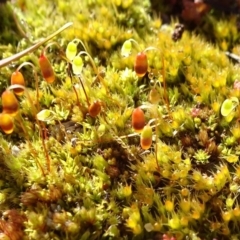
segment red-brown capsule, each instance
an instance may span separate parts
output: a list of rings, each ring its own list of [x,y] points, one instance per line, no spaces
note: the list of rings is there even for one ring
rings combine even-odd
[[[140,107],[133,109],[132,118],[132,126],[135,132],[141,132],[145,125],[145,116],[143,111]]]
[[[138,77],[142,77],[147,73],[148,67],[148,62],[146,53],[142,52],[139,52],[136,57],[134,65],[134,69]]]
[[[55,80],[55,74],[54,72],[51,64],[47,57],[43,54],[41,54],[41,56],[39,58],[39,63],[43,78],[49,83],[53,83]]]
[[[89,110],[89,114],[91,117],[95,117],[100,113],[101,109],[101,102],[97,100],[98,101],[94,101],[89,107],[88,112]]]
[[[13,118],[8,114],[4,113],[1,113],[0,116],[0,126],[3,131],[7,134],[11,134],[13,132],[14,128]]]
[[[13,92],[9,90],[5,90],[2,94],[2,102],[3,112],[12,115],[10,116],[14,116],[18,113],[19,105],[18,101],[15,96]]]
[[[141,133],[141,137],[140,142],[142,149],[146,150],[150,148],[152,143],[152,128],[148,125],[146,125],[143,129]]]
[[[21,72],[17,71],[14,71],[11,76],[11,85],[17,84],[22,86],[25,87],[25,81],[23,76]],[[13,90],[15,94],[19,96],[23,95],[24,91],[24,89],[20,88],[14,88]]]

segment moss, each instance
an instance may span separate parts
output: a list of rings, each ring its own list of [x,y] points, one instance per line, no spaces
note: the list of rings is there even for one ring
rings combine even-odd
[[[8,90],[24,89],[25,95],[16,97],[19,107],[14,117],[14,129],[12,134],[4,133],[3,127],[0,138],[0,205],[1,209],[0,234],[5,239],[180,239],[218,239],[239,237],[239,148],[239,73],[237,65],[233,65],[222,50],[192,32],[186,31],[177,39],[172,38],[176,26],[174,22],[165,26],[159,18],[149,16],[150,3],[146,1],[84,1],[80,4],[75,1],[27,1],[14,3],[16,14],[24,19],[29,41],[19,41],[20,51],[34,44],[37,39],[48,36],[67,21],[73,21],[73,26],[58,34],[54,43],[39,48],[11,64],[1,68],[1,94],[9,86]],[[68,59],[65,54],[69,42],[76,44],[72,60],[78,52],[82,62],[76,75],[75,62]],[[16,69],[24,75],[26,88],[9,84],[11,75]],[[138,52],[144,54],[147,73],[140,76],[136,70]],[[2,59],[19,51],[14,43],[7,45],[2,43]],[[126,55],[122,56],[122,45],[130,39],[137,42]],[[136,133],[133,124],[140,120],[132,116],[137,108],[144,120]],[[51,76],[56,80],[49,84],[43,79],[50,65]],[[39,56],[49,59],[48,67],[39,66]],[[5,98],[1,103],[1,110],[6,114]],[[227,34],[221,37],[233,44]],[[226,23],[219,21],[220,28]],[[234,49],[237,54],[237,44]]]
[[[1,44],[5,44],[10,43],[14,45],[18,43],[18,42],[21,38],[21,35],[19,31],[16,18],[10,5],[6,3],[3,2],[2,4],[0,1],[0,13],[2,17],[2,20],[0,24],[0,29],[1,33],[0,42]]]

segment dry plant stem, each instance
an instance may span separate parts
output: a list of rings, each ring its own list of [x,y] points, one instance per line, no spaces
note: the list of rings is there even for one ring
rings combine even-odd
[[[34,51],[42,45],[47,42],[60,33],[71,26],[74,23],[70,22],[69,22],[50,35],[46,38],[41,41],[40,41],[32,46],[14,55],[4,59],[0,60],[0,68],[1,68],[8,65],[13,61],[15,61],[19,59],[27,54],[28,54]]]
[[[238,62],[239,64],[240,62],[240,57],[238,55],[231,53],[227,51],[224,53],[230,58]]]

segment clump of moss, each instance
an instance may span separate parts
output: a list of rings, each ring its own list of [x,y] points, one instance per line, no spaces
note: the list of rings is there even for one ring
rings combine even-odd
[[[0,38],[0,44],[6,44],[10,43],[14,45],[21,39],[21,34],[19,30],[17,20],[12,9],[9,4],[6,3],[6,1],[4,2],[0,2],[0,13],[2,17],[2,20],[0,24],[1,37]]]
[[[173,41],[174,24],[162,25],[160,19],[151,19],[143,10],[149,7],[149,3],[141,3],[137,1],[115,1],[105,4],[100,1],[84,1],[81,12],[75,12],[79,4],[74,1],[56,1],[55,6],[48,2],[36,1],[38,12],[30,1],[25,1],[26,21],[29,26],[37,28],[32,37],[37,38],[42,34],[46,35],[67,19],[74,22],[73,28],[65,31],[57,41],[21,59],[16,64],[29,60],[36,68],[34,84],[32,81],[32,69],[20,69],[26,81],[24,89],[25,95],[17,96],[18,112],[14,118],[14,132],[10,135],[2,133],[0,137],[1,148],[0,201],[3,216],[0,226],[0,234],[7,239],[129,239],[217,239],[239,237],[239,205],[238,186],[240,174],[238,165],[240,131],[239,124],[238,83],[239,75],[237,67],[232,64],[223,52],[201,38],[187,31],[183,32],[181,38]],[[131,38],[132,42],[139,42],[125,57],[121,55],[122,44]],[[138,75],[136,58],[140,53],[144,54],[146,73]],[[0,70],[9,81],[11,73],[16,70],[15,66],[8,66]],[[76,43],[73,57],[69,60],[66,51],[69,42]],[[45,71],[42,77],[41,71],[50,68],[55,80],[47,84]],[[139,120],[132,116],[138,108],[144,120],[139,128],[134,125]],[[48,61],[47,68],[38,65],[39,57],[42,53]],[[43,27],[42,22],[47,17],[53,16],[58,20],[56,26],[52,26],[52,18]],[[11,91],[21,86],[8,84]],[[147,137],[147,146],[141,143],[143,137]],[[141,23],[136,22],[141,11]],[[125,17],[132,17],[132,21],[125,21]],[[15,51],[11,47],[5,55]],[[145,29],[139,30],[143,23]],[[2,111],[7,114],[4,105]],[[32,18],[37,14],[38,18]]]

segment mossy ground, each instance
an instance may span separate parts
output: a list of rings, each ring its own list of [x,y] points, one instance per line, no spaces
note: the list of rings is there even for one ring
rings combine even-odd
[[[33,106],[27,97],[18,97],[20,104],[20,112],[15,119],[15,130],[10,136],[1,132],[0,179],[0,235],[2,239],[18,240],[23,239],[164,239],[238,239],[240,218],[239,197],[240,166],[239,161],[240,124],[239,120],[240,108],[238,104],[230,110],[221,108],[225,99],[240,99],[239,77],[239,65],[233,65],[224,53],[223,40],[227,45],[229,35],[238,37],[233,22],[230,29],[222,22],[216,30],[219,35],[220,46],[212,45],[196,34],[186,31],[178,41],[173,41],[174,22],[168,25],[163,25],[159,17],[150,17],[150,2],[135,0],[91,1],[25,1],[16,1],[12,7],[22,22],[22,29],[29,38],[19,41],[18,45],[0,44],[2,59],[28,47],[39,39],[45,37],[68,21],[73,21],[73,26],[54,39],[62,48],[50,47],[47,55],[53,66],[56,76],[56,81],[50,85],[41,78],[38,60],[42,48],[1,69],[0,75],[2,92],[10,83],[10,75],[24,60],[35,64],[39,74],[39,96],[37,97],[33,73],[31,67],[27,66],[21,70],[25,78],[28,93],[32,100]],[[88,103],[78,76],[69,75],[66,59],[62,58],[68,43],[76,38],[82,39],[96,66],[95,70],[88,57],[84,58],[84,67],[82,71],[81,78],[90,103],[101,102],[101,112],[94,118],[88,114]],[[132,111],[140,105],[144,111],[146,122],[152,122],[153,136],[151,149],[143,150],[140,145],[140,134],[134,132],[131,123]],[[155,48],[147,53],[149,67],[148,72],[143,78],[139,78],[133,69],[137,52],[151,46]],[[131,38],[135,39],[140,45],[133,47],[130,57],[121,57],[121,48],[124,42]],[[34,112],[36,108],[40,111],[46,109],[54,112],[54,117],[43,123],[38,123]],[[236,54],[239,47],[236,41],[233,49]],[[154,102],[151,93],[153,88],[156,94]],[[222,26],[227,32],[220,31]]]

